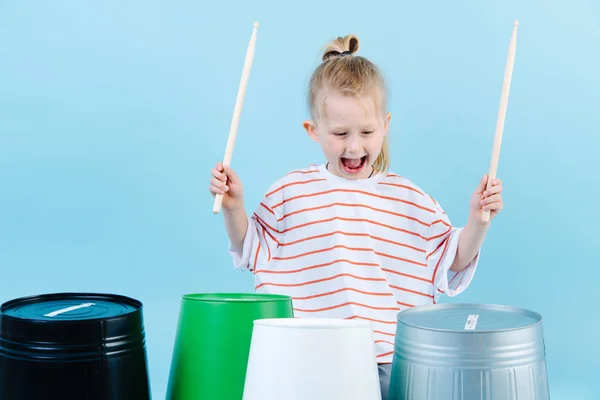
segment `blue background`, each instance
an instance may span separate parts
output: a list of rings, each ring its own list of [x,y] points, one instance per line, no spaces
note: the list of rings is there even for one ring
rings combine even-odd
[[[600,318],[593,302],[600,277],[598,227],[600,92],[600,5],[592,0],[486,1],[293,1],[214,2],[173,1],[0,1],[0,300],[53,291],[100,291],[129,295],[144,301],[152,385],[156,398],[164,398],[181,297],[186,292],[253,291],[252,275],[232,270],[222,216],[212,216],[212,198],[208,191],[210,168],[223,157],[244,58],[254,20],[260,21],[256,51],[232,162],[244,182],[248,211],[252,211],[269,185],[285,172],[323,161],[319,148],[304,133],[306,83],[319,61],[321,47],[332,37],[355,32],[361,41],[361,53],[380,65],[389,79],[393,170],[413,180],[440,201],[456,225],[465,224],[469,197],[489,164],[507,50],[514,18],[520,20],[516,59],[499,169],[504,185],[505,210],[495,222],[485,242],[479,271],[467,293],[450,301],[509,304],[533,309],[543,314],[551,392],[554,399],[591,399],[600,397],[598,379]]]

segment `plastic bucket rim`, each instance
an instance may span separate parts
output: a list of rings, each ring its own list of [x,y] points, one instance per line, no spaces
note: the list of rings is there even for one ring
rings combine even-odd
[[[207,303],[250,303],[291,301],[291,296],[276,294],[244,293],[245,292],[216,292],[212,293],[189,293],[182,296],[182,301],[189,301]]]
[[[40,300],[59,300],[65,297],[71,297],[75,298],[82,297],[86,299],[90,299],[95,298],[103,300],[118,300],[128,304],[135,308],[132,313],[143,312],[143,303],[139,300],[125,295],[112,293],[86,292],[52,292],[47,293],[24,296],[10,300],[0,304],[0,317],[8,319],[21,320],[23,319],[12,315],[6,314],[6,310],[16,305],[23,305],[35,303]],[[80,323],[82,320],[59,320],[53,321],[34,319],[27,319],[28,324],[65,323],[63,324],[74,323]],[[86,318],[85,321],[92,321],[103,320],[110,321],[126,317],[126,315],[116,315],[118,316],[108,317]]]
[[[349,320],[336,318],[309,318],[289,317],[287,318],[263,318],[254,320],[252,324],[266,327],[292,329],[361,329],[370,328],[371,324],[366,321]]]
[[[401,324],[405,326],[415,328],[426,331],[443,332],[455,334],[474,335],[507,332],[512,332],[525,329],[529,329],[541,325],[543,321],[542,315],[532,310],[521,307],[500,304],[486,303],[481,304],[475,303],[448,303],[440,304],[435,304],[424,305],[413,308],[403,309],[397,313],[397,324]],[[459,309],[470,307],[476,307],[488,310],[492,309],[494,310],[515,311],[528,316],[532,317],[538,321],[523,326],[512,328],[492,329],[472,331],[425,327],[401,321],[402,317],[408,314],[438,309],[449,309],[454,308]]]

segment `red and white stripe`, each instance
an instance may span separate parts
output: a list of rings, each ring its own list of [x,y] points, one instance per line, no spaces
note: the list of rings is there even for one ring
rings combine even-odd
[[[307,169],[292,171],[273,184],[249,220],[249,227],[244,244],[243,254],[232,253],[235,267],[254,271],[256,292],[284,294],[292,297],[295,317],[322,317],[366,320],[372,323],[379,363],[391,362],[396,325],[396,315],[401,310],[415,306],[434,303],[442,293],[453,296],[461,292],[469,285],[477,265],[478,256],[468,268],[457,274],[449,270],[454,258],[461,229],[452,226],[447,216],[436,201],[407,179],[392,173],[382,174],[366,180],[346,181],[332,175],[321,166],[312,166]]]

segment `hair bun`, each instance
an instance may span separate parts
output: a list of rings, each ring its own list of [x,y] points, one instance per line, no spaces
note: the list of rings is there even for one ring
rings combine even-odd
[[[354,35],[345,35],[347,36],[337,38],[329,42],[324,51],[322,58],[323,62],[333,58],[340,57],[344,55],[352,55],[358,51],[359,47],[359,39]]]

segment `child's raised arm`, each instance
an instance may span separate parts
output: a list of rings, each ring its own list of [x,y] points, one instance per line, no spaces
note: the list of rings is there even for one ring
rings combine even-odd
[[[212,176],[209,189],[213,196],[219,194],[223,196],[222,205],[226,229],[233,249],[237,252],[241,253],[245,236],[248,228],[248,218],[244,208],[243,193],[243,189],[241,181],[235,172],[229,167],[223,167],[222,163],[219,163],[211,170]]]
[[[488,183],[489,178],[486,173],[481,180],[470,201],[470,209],[468,221],[461,234],[459,241],[458,248],[455,260],[451,270],[456,272],[460,272],[470,264],[472,260],[479,252],[490,225],[490,220],[496,217],[503,207],[503,200],[501,195],[502,189],[502,180],[495,178]],[[490,213],[490,218],[485,218],[481,217],[487,212]]]

